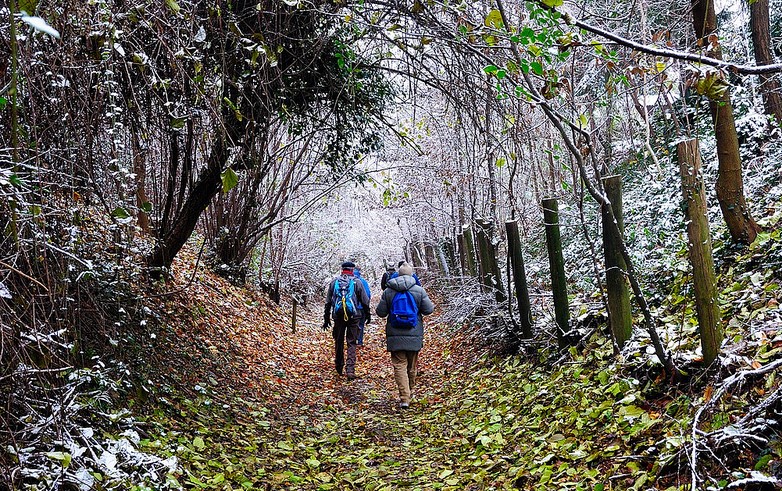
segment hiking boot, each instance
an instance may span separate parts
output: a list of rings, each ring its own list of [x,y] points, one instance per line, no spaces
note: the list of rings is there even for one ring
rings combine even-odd
[[[400,405],[400,409],[409,409],[409,403],[405,402],[401,402]]]
[[[350,380],[355,380],[357,378],[355,374],[356,373],[348,373],[347,375],[347,379]]]

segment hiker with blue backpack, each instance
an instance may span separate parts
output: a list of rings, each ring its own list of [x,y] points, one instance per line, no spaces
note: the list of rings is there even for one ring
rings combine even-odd
[[[357,346],[363,346],[364,332],[367,316],[371,315],[369,308],[365,311],[361,305],[361,304],[358,305],[361,316],[359,322],[359,329],[357,341]],[[354,276],[359,279],[365,290],[367,294],[369,301],[371,301],[371,292],[370,287],[366,279],[361,276],[361,270],[357,265],[354,269]]]
[[[398,276],[389,279],[375,312],[382,318],[387,317],[386,330],[387,351],[390,351],[394,374],[400,396],[400,408],[408,409],[411,401],[411,393],[416,381],[418,355],[423,345],[423,316],[433,313],[434,306],[424,288],[417,283],[413,276],[413,269],[409,264],[403,263],[397,268]]]
[[[324,331],[328,329],[333,318],[334,323],[332,334],[335,344],[335,367],[337,372],[342,375],[344,367],[348,380],[355,380],[356,347],[360,319],[365,316],[365,323],[369,324],[371,320],[368,294],[360,280],[354,276],[355,263],[347,261],[341,264],[341,274],[330,282],[326,297],[326,302],[324,310],[324,322],[322,327]],[[345,359],[344,348],[346,340],[348,345],[347,352],[347,359]],[[359,305],[363,311],[362,315],[359,310]]]

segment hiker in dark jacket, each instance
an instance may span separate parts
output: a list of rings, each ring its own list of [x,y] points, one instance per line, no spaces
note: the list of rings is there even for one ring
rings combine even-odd
[[[387,350],[391,353],[391,359],[394,371],[394,377],[400,392],[400,408],[404,409],[408,408],[411,401],[411,392],[415,384],[418,355],[423,345],[423,334],[424,330],[422,316],[432,314],[434,306],[424,288],[417,284],[412,275],[413,271],[409,264],[403,263],[398,269],[399,276],[390,279],[378,305],[376,311],[377,315],[383,318],[390,315],[395,296],[401,292],[409,291],[416,303],[418,310],[418,314],[415,324],[412,328],[402,328],[393,326],[390,318],[386,325]]]
[[[381,278],[381,284],[380,282],[381,290],[385,290],[387,287],[387,282],[396,271],[394,267],[393,266],[388,266],[386,270],[383,274]]]
[[[364,332],[365,325],[368,323],[367,319],[371,319],[371,312],[369,308],[365,310],[362,306],[359,310],[360,310],[361,317],[359,323],[359,328],[357,340],[357,346],[363,346]],[[371,301],[371,292],[370,287],[366,279],[361,276],[360,268],[357,265],[354,269],[354,276],[359,280],[366,292],[369,301]]]
[[[354,276],[354,263],[348,261],[341,264],[341,275],[331,281],[327,292],[325,305],[323,331],[328,330],[332,313],[334,313],[334,324],[332,335],[335,341],[335,369],[341,375],[344,369],[349,380],[355,379],[356,347],[359,323],[361,316],[357,311],[352,315],[346,312],[335,312],[335,303],[339,300],[334,293],[339,291],[337,284],[347,286],[353,281],[353,296],[347,300],[352,302],[354,306],[361,305],[366,315],[366,322],[369,323],[371,319],[368,295],[360,280]],[[346,361],[344,355],[344,347],[346,339],[348,345]]]

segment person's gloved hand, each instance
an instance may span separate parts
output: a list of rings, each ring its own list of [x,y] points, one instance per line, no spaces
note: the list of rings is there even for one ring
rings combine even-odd
[[[330,322],[328,320],[324,320],[324,322],[322,326],[322,330],[324,331],[328,330],[330,326]]]
[[[369,325],[372,319],[371,314],[368,312],[367,311],[365,318],[365,325]]]
[[[330,310],[328,304],[324,310],[324,319],[322,327],[322,330],[325,331],[330,327]]]

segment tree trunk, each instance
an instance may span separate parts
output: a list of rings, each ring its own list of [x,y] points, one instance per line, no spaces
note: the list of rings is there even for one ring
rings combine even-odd
[[[632,316],[629,291],[626,279],[627,266],[622,256],[620,242],[623,238],[614,236],[616,231],[623,236],[624,228],[622,213],[622,198],[621,187],[622,181],[620,176],[610,176],[603,179],[605,190],[613,211],[613,218],[607,209],[607,205],[603,205],[602,215],[603,229],[603,240],[606,274],[606,286],[608,297],[609,321],[611,332],[620,350],[632,335]],[[618,227],[611,227],[609,221],[615,219]]]
[[[133,156],[135,179],[136,189],[137,223],[140,229],[146,234],[150,234],[150,229],[149,216],[147,212],[147,208],[149,201],[146,195],[146,176],[145,153],[138,141],[138,136],[136,132],[136,128],[132,128]]]
[[[523,259],[518,225],[518,221],[514,220],[505,222],[508,241],[508,253],[511,259],[513,279],[519,311],[522,334],[522,338],[529,339],[533,338],[531,306],[528,289],[526,273]]]
[[[693,139],[677,144],[677,151],[680,168],[687,226],[689,259],[692,264],[696,306],[704,363],[707,367],[717,358],[723,336],[712,252],[712,246],[708,222],[706,214],[707,210],[701,166],[701,159],[697,140]]]
[[[412,265],[416,268],[423,267],[427,267],[425,256],[425,251],[423,242],[416,242],[411,244],[412,248],[411,255],[413,261]]]
[[[562,348],[567,346],[565,335],[569,330],[569,305],[567,291],[566,277],[564,267],[564,260],[562,252],[558,213],[558,201],[553,198],[542,199],[546,238],[552,281],[552,289],[555,312],[555,319],[557,327],[556,333],[559,347]]]
[[[769,0],[749,1],[751,34],[755,58],[757,65],[767,65],[775,62],[771,47],[770,25],[769,18]],[[780,84],[777,75],[759,75],[760,89],[763,98],[766,115],[775,116],[777,125],[782,124],[782,97],[780,93]]]
[[[744,197],[741,159],[729,89],[727,89],[715,99],[709,99],[709,104],[715,129],[719,165],[716,186],[716,194],[724,219],[734,242],[746,244],[752,243],[760,229],[751,216]],[[721,51],[718,43],[709,41],[709,36],[716,31],[716,17],[713,0],[691,0],[695,33],[699,39],[699,44],[704,47],[711,46],[708,54],[717,59],[721,59]]]
[[[154,275],[160,274],[160,269],[169,269],[174,258],[191,235],[202,213],[210,203],[221,187],[221,172],[228,155],[222,138],[218,137],[216,140],[206,168],[202,172],[180,210],[174,217],[165,234],[156,245],[152,253],[147,259],[147,263]]]

